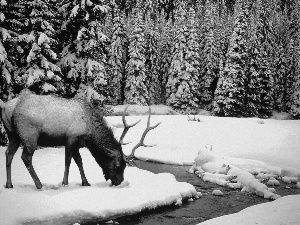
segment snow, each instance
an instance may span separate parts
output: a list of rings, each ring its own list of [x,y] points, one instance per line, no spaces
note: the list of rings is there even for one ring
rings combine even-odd
[[[300,195],[292,195],[277,199],[276,201],[260,204],[253,206],[247,208],[237,213],[219,217],[200,223],[202,225],[230,225],[234,224],[245,225],[288,225],[300,225],[300,208],[299,204],[300,200]]]
[[[0,178],[0,200],[0,224],[7,225],[25,223],[27,222],[32,223],[44,224],[48,222],[52,224],[68,224],[93,219],[91,218],[106,219],[127,214],[134,214],[146,209],[151,209],[166,205],[177,204],[181,204],[183,200],[193,197],[197,197],[197,192],[193,186],[184,182],[177,182],[174,176],[166,173],[156,174],[136,168],[130,167],[125,170],[125,181],[119,186],[115,187],[110,186],[110,181],[105,181],[101,170],[92,157],[87,149],[81,149],[81,154],[86,175],[91,185],[90,187],[81,187],[81,179],[75,162],[71,164],[69,180],[69,186],[61,186],[64,168],[64,149],[47,148],[38,150],[34,153],[33,164],[44,186],[42,190],[37,190],[30,176],[21,159],[21,149],[17,152],[12,165],[12,178],[14,189],[5,189],[4,185],[6,181],[5,164],[5,150],[2,146],[0,149],[0,169],[1,173]]]
[[[136,152],[136,156],[144,160],[148,160],[181,165],[191,165],[194,172],[198,171],[198,175],[213,180],[222,178],[234,188],[246,187],[251,191],[268,198],[276,197],[274,190],[262,185],[260,179],[278,180],[281,176],[288,181],[293,182],[297,179],[299,188],[300,166],[299,162],[300,154],[300,121],[247,118],[222,118],[206,116],[195,116],[201,120],[189,121],[187,116],[179,115],[152,115],[151,120],[151,125],[162,122],[155,130],[149,132],[145,140],[145,144],[157,144],[151,148],[139,148]],[[37,190],[21,159],[21,149],[16,153],[12,165],[12,173],[13,189],[5,189],[6,176],[5,167],[5,148],[0,146],[0,224],[16,224],[28,222],[69,224],[94,219],[108,219],[124,215],[137,213],[143,210],[171,204],[181,204],[184,199],[195,198],[199,195],[193,186],[184,182],[177,182],[173,175],[164,173],[160,174],[155,174],[141,169],[129,167],[125,169],[125,181],[118,187],[110,187],[110,181],[105,181],[101,170],[92,157],[87,149],[81,149],[85,173],[92,187],[82,187],[79,173],[75,163],[71,163],[69,182],[68,186],[61,186],[64,168],[64,150],[60,148],[48,148],[37,150],[33,158],[33,164],[44,186],[43,190]],[[209,220],[201,224],[264,224],[300,224],[300,195],[282,197],[270,202],[250,207],[238,213]],[[146,125],[147,116],[126,116],[129,124],[141,119],[143,120],[130,130],[123,141],[132,143],[123,147],[125,153],[129,154],[132,148],[139,140]],[[108,124],[112,127],[117,138],[121,135],[123,126],[120,116],[106,117]],[[244,184],[239,187],[233,187],[239,184]]]
[[[265,167],[266,164],[283,168],[293,168],[300,170],[299,158],[300,154],[299,147],[300,149],[300,121],[296,120],[279,120],[251,118],[225,118],[206,116],[195,116],[202,122],[194,121],[188,121],[188,116],[171,115],[163,116],[153,115],[151,118],[151,124],[155,124],[162,121],[162,124],[153,131],[149,132],[144,143],[157,145],[152,148],[140,148],[135,155],[142,159],[147,160],[157,161],[165,163],[183,165],[192,165],[199,150],[204,148],[208,144],[212,145],[213,152],[220,157],[225,156],[230,157],[230,160],[244,165],[250,168],[261,167]],[[125,152],[129,152],[135,144],[140,138],[142,132],[146,126],[146,120],[147,116],[127,116],[127,121],[131,123],[140,119],[143,121],[131,129],[126,136],[124,142],[132,141],[131,145],[124,146]],[[107,118],[108,123],[115,127],[121,128],[122,124],[121,119],[117,117]],[[122,129],[116,129],[115,133],[117,137],[121,135]]]

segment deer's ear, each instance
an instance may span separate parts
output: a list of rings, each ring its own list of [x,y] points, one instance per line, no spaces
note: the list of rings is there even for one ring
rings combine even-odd
[[[117,152],[111,149],[104,147],[103,147],[105,154],[111,158],[115,158],[117,156]]]

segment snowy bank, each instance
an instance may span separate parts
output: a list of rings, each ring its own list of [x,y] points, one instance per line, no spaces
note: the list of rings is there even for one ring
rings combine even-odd
[[[294,195],[292,196],[286,196],[278,199],[272,202],[264,203],[249,207],[237,213],[232,214],[211,219],[201,223],[198,225],[230,225],[234,224],[241,225],[285,225],[300,225],[300,195]]]
[[[94,219],[103,219],[141,212],[143,210],[156,208],[160,206],[176,204],[180,205],[184,199],[198,196],[193,186],[184,182],[177,182],[174,176],[170,174],[154,174],[150,172],[136,168],[130,167],[125,170],[125,180],[120,187],[110,187],[110,181],[106,182],[103,176],[101,168],[97,164],[87,149],[82,149],[81,152],[86,175],[91,185],[90,187],[82,187],[79,172],[75,163],[71,164],[69,180],[69,186],[61,186],[64,168],[64,149],[47,148],[36,151],[33,160],[33,164],[44,186],[43,190],[37,190],[28,172],[21,159],[21,149],[17,152],[12,165],[12,178],[14,189],[5,189],[4,186],[6,181],[5,164],[5,148],[0,146],[0,224],[6,225],[30,222],[40,224],[67,224]]]

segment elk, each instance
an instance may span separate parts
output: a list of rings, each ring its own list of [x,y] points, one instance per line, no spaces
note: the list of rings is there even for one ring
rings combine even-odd
[[[19,95],[18,97],[5,103],[0,100],[0,108],[2,108],[2,119],[9,141],[6,153],[6,171],[7,175],[6,188],[13,188],[11,177],[11,165],[14,155],[22,143],[23,149],[21,157],[33,180],[38,190],[43,187],[32,165],[32,157],[37,147],[46,147],[65,146],[65,169],[62,184],[68,186],[69,167],[73,158],[79,169],[82,181],[82,186],[90,186],[85,175],[79,150],[81,147],[87,147],[98,164],[102,169],[104,176],[106,180],[111,180],[111,184],[116,186],[122,183],[126,166],[136,158],[134,154],[136,149],[141,146],[150,146],[144,144],[144,140],[147,133],[158,126],[160,124],[150,127],[151,110],[149,106],[149,113],[147,127],[144,132],[140,141],[133,149],[130,155],[124,155],[122,149],[123,139],[130,128],[136,125],[139,121],[131,125],[128,125],[125,118],[126,112],[129,106],[125,108],[122,118],[124,125],[124,129],[119,141],[116,140],[111,129],[107,125],[100,111],[82,99],[67,99],[51,95],[41,96],[27,93]]]

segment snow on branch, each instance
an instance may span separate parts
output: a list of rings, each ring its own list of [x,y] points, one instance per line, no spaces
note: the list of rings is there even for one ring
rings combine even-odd
[[[38,45],[41,45],[45,43],[50,43],[50,39],[49,38],[45,33],[41,33],[38,39]]]
[[[72,18],[76,17],[78,13],[79,5],[77,5],[72,9],[70,17]]]
[[[11,36],[8,31],[9,30],[7,30],[4,28],[0,28],[2,40],[5,41],[10,38],[11,38]]]
[[[0,62],[3,63],[4,63],[5,59],[6,61],[7,55],[6,51],[1,41],[0,42]]]
[[[96,5],[93,9],[94,12],[100,12],[106,14],[108,13],[109,7],[107,6]]]

